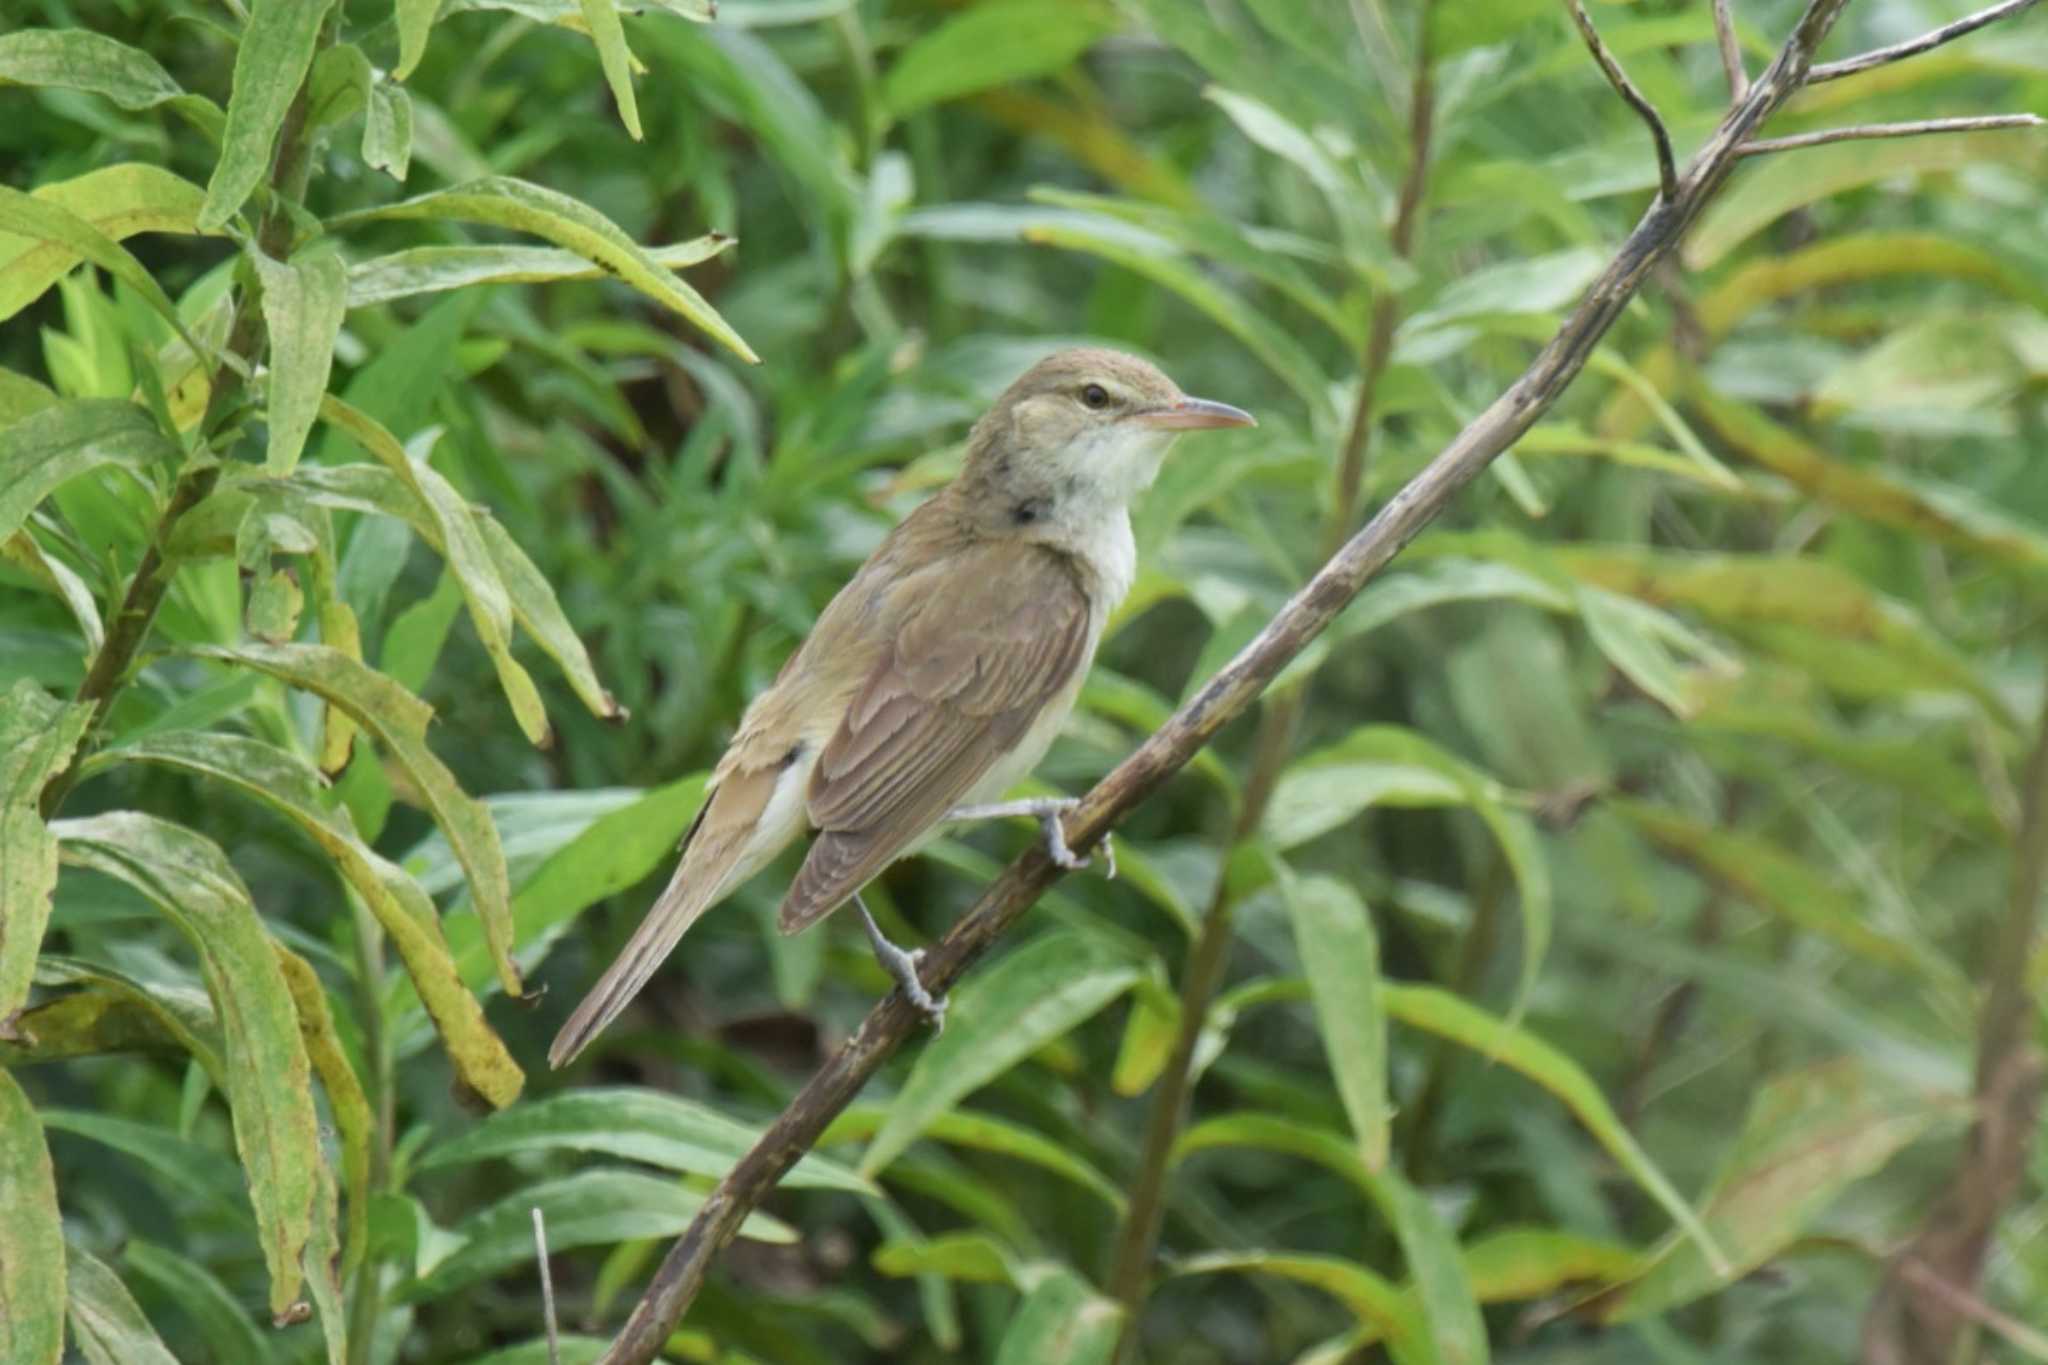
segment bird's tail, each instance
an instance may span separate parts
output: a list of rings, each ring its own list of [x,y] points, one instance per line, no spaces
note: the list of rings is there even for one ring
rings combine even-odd
[[[560,1068],[572,1060],[630,1004],[696,919],[720,899],[730,875],[720,876],[717,870],[691,866],[693,860],[686,857],[620,955],[569,1017],[555,1038],[548,1053],[551,1067]]]

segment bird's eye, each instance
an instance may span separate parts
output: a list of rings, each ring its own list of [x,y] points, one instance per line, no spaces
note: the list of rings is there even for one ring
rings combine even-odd
[[[1088,408],[1100,410],[1109,404],[1109,394],[1101,384],[1091,383],[1082,388],[1081,399]]]

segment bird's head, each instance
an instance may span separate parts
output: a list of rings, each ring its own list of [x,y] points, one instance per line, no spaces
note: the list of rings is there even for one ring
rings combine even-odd
[[[1190,430],[1257,425],[1248,413],[1224,403],[1189,397],[1157,367],[1138,357],[1096,347],[1060,350],[1034,366],[1011,385],[976,426],[970,438],[966,476],[1007,498],[1008,512],[1019,522],[1070,516],[1082,509],[1123,508],[1155,479],[1165,451],[1179,433]]]

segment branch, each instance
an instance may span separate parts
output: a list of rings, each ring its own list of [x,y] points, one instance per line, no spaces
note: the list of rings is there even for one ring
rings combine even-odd
[[[1743,101],[1732,109],[1667,195],[1653,204],[1560,328],[1523,373],[1337,552],[1242,651],[1087,795],[1064,821],[1070,846],[1081,854],[1094,847],[1116,822],[1176,774],[1223,726],[1243,712],[1344,607],[1488,465],[1531,427],[1566,389],[1657,262],[1670,252],[1736,166],[1739,146],[1803,84],[1814,53],[1848,0],[1810,0],[1792,36]],[[737,1233],[742,1222],[922,1020],[898,990],[881,1001],[711,1192],[601,1361],[601,1365],[648,1365],[703,1284],[716,1255]],[[1002,936],[1061,874],[1036,842],[987,887],[975,906],[928,952],[921,969],[928,989],[945,991]]]
[[[1813,66],[1807,78],[1809,84],[1828,82],[1908,58],[1942,45],[2001,19],[2023,12],[2034,5],[2038,0],[2005,0],[1914,39],[1840,61]]]
[[[1674,199],[1678,187],[1673,154],[1667,130],[1651,102],[1635,87],[1599,36],[1584,8],[1582,0],[1565,0],[1572,18],[1594,59],[1620,96],[1642,117],[1652,134],[1658,166],[1661,199],[1668,204]]]
[[[2048,121],[2032,114],[2023,113],[1922,120],[1848,126],[1776,138],[1752,140],[1738,148],[1737,155],[1745,157],[1845,141],[1902,137],[2048,125]]]
[[[1748,94],[1749,82],[1730,10],[1730,0],[1713,0],[1712,10],[1720,56],[1730,90],[1731,101],[1740,103]]]

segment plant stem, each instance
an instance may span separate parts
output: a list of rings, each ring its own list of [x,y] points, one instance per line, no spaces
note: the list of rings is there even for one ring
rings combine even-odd
[[[1680,177],[1675,196],[1655,201],[1522,375],[1471,421],[1297,592],[1251,641],[1085,796],[1063,821],[1069,845],[1079,854],[1094,849],[1115,823],[1178,773],[1222,727],[1241,714],[1375,576],[1559,399],[1648,277],[1717,194],[1736,162],[1735,148],[1801,87],[1814,55],[1848,0],[1811,0],[1782,49],[1707,139]],[[878,1003],[711,1191],[602,1358],[601,1365],[645,1365],[656,1357],[743,1222],[924,1020],[898,990]],[[1014,925],[1062,873],[1036,842],[998,876],[925,958],[919,972],[928,991],[946,991]]]
[[[1235,900],[1226,873],[1239,848],[1256,835],[1297,733],[1307,693],[1306,682],[1272,699],[1262,712],[1248,780],[1230,838],[1219,861],[1216,887],[1182,977],[1176,1043],[1150,1104],[1136,1172],[1108,1280],[1109,1295],[1125,1309],[1116,1359],[1126,1358],[1132,1350],[1163,1223],[1165,1188],[1172,1151],[1186,1122],[1193,1085],[1195,1056],[1234,943]],[[1373,298],[1357,393],[1340,452],[1320,548],[1325,560],[1342,546],[1358,517],[1370,458],[1380,382],[1388,366],[1401,311],[1399,296],[1383,289]],[[1409,157],[1389,241],[1397,258],[1410,259],[1427,183],[1434,119],[1434,94],[1428,0],[1419,9],[1415,70],[1410,82]]]
[[[220,464],[209,458],[191,461],[177,479],[148,546],[106,628],[105,637],[72,700],[93,708],[87,732],[69,764],[45,784],[38,806],[45,820],[54,816],[77,783],[84,758],[92,751],[106,715],[140,652],[180,566],[170,559],[166,551],[179,521],[213,492],[220,474]],[[273,255],[285,255],[291,245],[292,225],[279,197],[301,199],[311,170],[311,149],[304,136],[308,100],[303,85],[286,113],[272,167],[270,196],[256,235],[263,251]],[[243,295],[227,346],[228,356],[211,374],[208,402],[198,429],[203,450],[242,395],[246,377],[268,341],[257,299]],[[331,40],[334,24],[329,20],[322,46]]]
[[[2035,1039],[2038,1026],[2026,979],[2039,936],[2041,903],[2048,890],[2048,687],[2044,687],[2042,715],[2024,781],[2022,817],[2014,852],[2011,896],[1983,972],[1990,980],[1980,1015],[1973,1095],[1976,1114],[1945,1193],[1932,1204],[1918,1232],[1890,1264],[1866,1315],[1862,1357],[1873,1365],[1953,1360],[1964,1329],[1973,1321],[1966,1305],[1975,1298],[1996,1225],[2021,1185],[2039,1117],[2047,1067]]]

